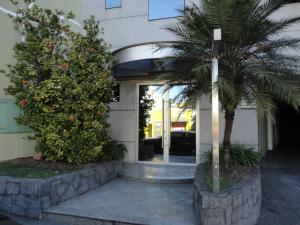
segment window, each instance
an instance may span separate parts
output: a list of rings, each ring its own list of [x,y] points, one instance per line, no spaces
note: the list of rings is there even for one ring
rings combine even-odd
[[[166,18],[176,17],[183,16],[183,14],[182,12],[184,9],[185,0],[148,0],[149,2],[149,20],[161,19]]]
[[[122,3],[122,0],[106,0],[106,9],[117,8],[121,7]]]
[[[15,117],[19,116],[20,110],[16,105],[15,106],[14,100],[8,99],[4,99],[0,98],[0,133],[19,133],[34,132],[30,129],[22,125],[18,125],[15,120]]]

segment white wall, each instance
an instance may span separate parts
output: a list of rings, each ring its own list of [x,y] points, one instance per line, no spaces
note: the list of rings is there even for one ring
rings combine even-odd
[[[82,18],[84,19],[89,17],[89,15],[94,15],[101,21],[101,25],[104,29],[104,39],[112,45],[112,50],[113,50],[130,45],[147,42],[164,41],[175,40],[176,38],[174,35],[163,28],[177,21],[174,18],[148,21],[148,0],[122,0],[122,8],[105,9],[105,0],[84,0],[82,3]],[[191,0],[186,0],[187,5]],[[193,0],[194,2],[198,2],[198,0]]]
[[[111,125],[110,129],[110,133],[113,138],[119,142],[125,144],[128,150],[125,156],[125,161],[130,162],[135,162],[137,159],[137,151],[136,149],[138,137],[137,138],[138,133],[137,132],[138,127],[137,106],[137,90],[135,81],[124,81],[120,83],[120,102],[115,102],[110,104],[110,116],[108,121]]]
[[[239,106],[235,113],[235,117],[233,125],[232,134],[232,143],[237,142],[258,148],[258,120],[257,111],[255,107],[243,106],[244,107]],[[201,133],[200,131],[201,137],[201,144],[206,145],[212,143],[211,128],[211,105],[209,96],[203,96],[200,101],[200,119]],[[223,137],[224,133],[225,121],[223,111],[220,114],[220,142],[222,142]]]

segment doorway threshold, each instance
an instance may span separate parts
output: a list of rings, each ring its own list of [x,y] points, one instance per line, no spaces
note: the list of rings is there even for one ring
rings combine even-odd
[[[183,183],[192,183],[194,179],[195,169],[196,171],[196,165],[192,166],[192,165],[187,166],[185,165],[159,164],[138,163],[123,163],[122,168],[119,174],[120,177],[128,180],[145,182],[154,183],[172,183],[176,184]]]

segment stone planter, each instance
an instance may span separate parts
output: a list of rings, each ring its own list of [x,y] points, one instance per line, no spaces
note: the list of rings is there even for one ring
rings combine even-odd
[[[208,188],[205,182],[204,165],[198,165],[195,177],[193,191],[193,204],[198,225],[255,225],[260,214],[262,194],[261,189],[261,181],[259,168],[255,167],[251,169],[250,173],[238,183],[227,189],[217,194],[211,192]]]
[[[4,212],[26,217],[37,218],[41,218],[42,210],[60,203],[66,200],[74,197],[97,188],[110,181],[117,178],[121,166],[121,162],[117,161],[94,164],[88,166],[80,170],[65,174],[44,179],[28,179],[24,178],[0,177],[0,210],[4,211]]]

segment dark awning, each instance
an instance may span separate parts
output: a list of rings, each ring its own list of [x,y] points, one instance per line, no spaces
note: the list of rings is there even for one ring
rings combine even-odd
[[[175,60],[171,58],[169,58],[172,54],[172,50],[168,49],[158,50],[157,44],[149,43],[151,44],[145,44],[130,46],[123,48],[118,50],[113,53],[118,63],[113,67],[114,75],[117,79],[143,79],[147,77],[152,76],[163,73],[167,73],[173,71]]]

